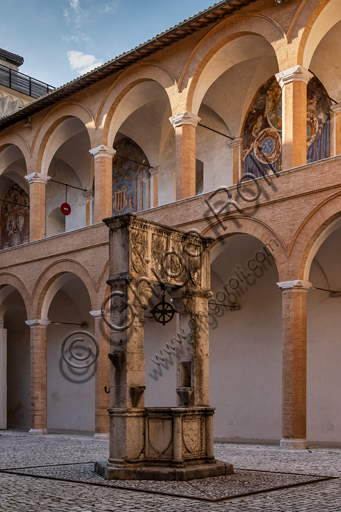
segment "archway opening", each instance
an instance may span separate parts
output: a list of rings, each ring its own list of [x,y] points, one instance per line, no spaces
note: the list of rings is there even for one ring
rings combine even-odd
[[[55,210],[65,203],[69,203],[72,212],[64,218],[65,227],[64,231],[69,231],[83,227],[91,223],[92,213],[91,191],[93,186],[90,149],[90,139],[86,127],[80,119],[73,117],[62,121],[52,133],[48,142],[45,152],[44,161],[48,168],[49,181],[47,185],[46,196],[46,215],[48,236],[56,234],[56,215]]]
[[[29,242],[29,188],[28,183],[25,179],[25,175],[27,174],[25,158],[21,150],[16,145],[9,145],[1,150],[0,187],[0,249],[4,249]]]
[[[48,304],[44,304],[43,310],[47,312],[50,323],[47,328],[47,427],[49,432],[62,431],[79,431],[93,433],[95,429],[95,379],[96,363],[85,368],[81,368],[91,362],[91,358],[81,361],[76,361],[72,356],[72,352],[82,358],[86,356],[89,344],[94,354],[95,350],[89,338],[81,334],[74,336],[72,340],[80,338],[85,341],[75,343],[73,352],[68,351],[63,345],[64,340],[70,335],[78,331],[88,332],[94,336],[94,318],[90,315],[91,305],[89,294],[86,287],[80,278],[71,273],[61,275],[55,282],[53,298],[47,295]],[[68,363],[76,363],[81,369],[75,368]]]
[[[243,439],[252,440],[270,440],[278,442],[281,437],[282,341],[282,312],[281,295],[276,285],[278,278],[277,267],[272,255],[278,245],[274,238],[265,246],[257,238],[244,234],[239,234],[227,238],[217,244],[212,250],[211,265],[211,288],[214,294],[209,303],[210,315],[210,401],[216,409],[215,422],[215,438],[223,440]]]
[[[224,45],[212,58],[206,66],[198,81],[193,98],[193,113],[197,112],[201,120],[197,130],[197,143],[196,147],[197,157],[204,162],[205,169],[204,178],[204,192],[212,191],[221,186],[230,186],[237,182],[242,173],[242,145],[233,145],[232,139],[241,137],[245,115],[255,93],[264,81],[264,77],[270,77],[279,71],[275,52],[270,43],[260,36],[248,34],[237,38]]]
[[[30,328],[26,325],[27,315],[25,304],[20,294],[13,286],[7,285],[1,289],[1,294],[4,298],[0,305],[0,337],[1,355],[0,359],[2,368],[0,372],[1,378],[5,380],[0,387],[1,417],[2,428],[30,429]]]
[[[339,391],[341,384],[340,366],[341,358],[340,330],[341,282],[340,261],[341,239],[341,227],[338,227],[326,238],[315,255],[310,267],[309,280],[315,288],[308,292],[307,301],[307,437],[310,442],[341,443],[341,402],[339,396]],[[335,291],[340,293],[330,293]]]

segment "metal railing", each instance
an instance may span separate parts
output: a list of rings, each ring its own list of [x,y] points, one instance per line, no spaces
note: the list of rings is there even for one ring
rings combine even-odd
[[[38,98],[54,90],[54,87],[15,70],[6,67],[0,64],[0,84],[4,86],[29,96],[34,98]]]

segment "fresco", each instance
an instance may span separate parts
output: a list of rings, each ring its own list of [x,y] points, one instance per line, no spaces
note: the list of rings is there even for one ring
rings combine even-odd
[[[117,153],[113,160],[113,215],[123,214],[129,212],[136,212],[145,209],[149,207],[150,183],[149,167],[145,167],[143,164],[149,165],[148,159],[140,147],[132,140],[128,138],[123,138],[113,146]]]
[[[1,233],[0,245],[1,249],[11,247],[29,242],[29,198],[26,193],[19,185],[15,184],[7,192],[2,203],[1,210],[1,217],[0,221]]]
[[[313,77],[308,84],[307,93],[307,163],[313,162],[330,156],[330,110],[331,102],[327,96],[324,88],[320,81],[315,77]]]
[[[251,173],[257,177],[261,176],[262,172],[268,174],[282,170],[282,91],[275,77],[271,77],[258,91],[249,110],[246,120],[243,135],[243,152],[244,174]],[[307,95],[307,164],[330,156],[330,101],[327,97],[323,85],[315,76],[308,84]]]

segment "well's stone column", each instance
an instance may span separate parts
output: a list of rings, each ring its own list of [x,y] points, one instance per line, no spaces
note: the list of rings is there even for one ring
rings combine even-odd
[[[306,295],[308,290],[312,287],[311,283],[298,280],[276,283],[282,292],[282,306],[283,338],[282,372],[283,399],[282,408],[282,432],[281,449],[303,449],[307,448],[306,431],[306,388],[307,366],[307,306]]]
[[[47,346],[47,342],[46,329],[50,322],[49,320],[39,320],[27,320],[26,324],[30,326],[30,370],[31,392],[31,428],[29,432],[32,434],[47,434]]]
[[[200,121],[199,117],[189,112],[184,112],[171,117],[170,120],[175,130],[176,150],[176,188],[175,199],[178,200],[184,198],[195,196],[196,192],[196,130],[197,126]]]
[[[110,350],[110,331],[109,327],[104,321],[101,314],[101,310],[97,311],[90,311],[90,313],[95,319],[95,338],[99,347],[99,355],[96,362],[95,385],[95,438],[104,439],[109,438],[109,426],[108,409],[110,406],[110,394],[105,392],[105,388],[110,388],[110,362],[108,358],[108,354]]]
[[[46,237],[46,186],[51,177],[49,176],[35,172],[25,176],[30,186],[30,241],[41,239]]]
[[[282,107],[282,155],[283,161],[282,166],[284,170],[299,166],[306,164],[307,144],[307,85],[309,81],[313,76],[310,72],[301,66],[298,65],[288,69],[277,74],[276,77],[282,89],[282,98],[283,102]]]
[[[229,146],[232,148],[233,154],[233,184],[237,184],[241,177],[242,172],[241,165],[242,159],[241,155],[242,147],[242,143],[243,139],[241,138],[235,138],[235,139],[229,142]]]
[[[90,152],[94,157],[94,178],[95,184],[94,207],[94,223],[100,223],[103,219],[112,215],[112,161],[116,151],[112,148],[102,145],[90,150]]]
[[[4,325],[0,317],[0,430],[4,430],[7,429],[7,329],[4,329]]]

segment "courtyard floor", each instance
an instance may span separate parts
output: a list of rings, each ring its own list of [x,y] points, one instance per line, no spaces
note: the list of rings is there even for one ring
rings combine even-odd
[[[282,451],[273,446],[215,444],[216,458],[234,464],[235,475],[187,482],[108,482],[93,473],[94,461],[107,459],[108,452],[108,441],[85,436],[61,435],[33,436],[22,432],[0,431],[0,511],[13,512],[59,512],[148,511],[159,510],[163,512],[225,511],[238,512],[266,511],[273,512],[282,511],[298,512],[305,511],[328,512],[341,512],[341,449],[314,449],[296,452]]]

